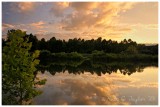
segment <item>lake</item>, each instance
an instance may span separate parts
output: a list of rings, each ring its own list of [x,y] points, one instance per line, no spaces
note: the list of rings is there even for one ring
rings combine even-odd
[[[153,64],[131,63],[94,63],[84,62],[79,64],[77,63],[71,63],[63,63],[59,64],[59,63],[50,64],[49,67],[45,67],[39,68],[36,77],[43,79],[47,79],[46,84],[41,86],[37,86],[37,89],[43,91],[42,95],[36,96],[33,100],[33,104],[38,105],[157,105],[158,103],[158,67]]]

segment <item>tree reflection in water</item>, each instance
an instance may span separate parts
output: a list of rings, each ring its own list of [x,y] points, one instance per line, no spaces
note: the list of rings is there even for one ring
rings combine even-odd
[[[74,61],[70,61],[54,62],[50,63],[46,65],[43,64],[39,65],[38,70],[42,72],[43,74],[46,70],[48,71],[53,75],[55,75],[57,73],[68,71],[68,73],[77,74],[83,74],[85,72],[90,72],[92,74],[98,74],[96,75],[100,76],[107,73],[109,74],[113,73],[117,73],[118,69],[119,70],[121,74],[126,75],[130,75],[137,72],[143,72],[143,69],[148,66],[154,66],[158,67],[158,64],[153,62],[151,63],[147,63],[129,62],[104,62],[95,62],[88,60],[84,60],[86,61],[78,61],[80,62]]]

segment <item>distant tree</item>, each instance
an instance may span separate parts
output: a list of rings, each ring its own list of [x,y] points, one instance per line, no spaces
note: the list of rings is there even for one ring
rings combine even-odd
[[[49,51],[53,53],[54,52],[57,50],[57,46],[55,46],[56,40],[56,39],[57,38],[53,37],[48,41],[47,42],[47,47]]]
[[[32,43],[32,46],[30,50],[32,52],[36,50],[37,50],[38,44],[38,40],[36,36],[33,36],[33,34],[29,34],[31,35],[26,35],[29,39],[29,41],[27,42]]]
[[[40,50],[45,50],[50,48],[48,46],[47,48],[47,43],[43,37],[42,39],[38,41],[38,44],[37,49]],[[34,45],[34,44],[33,43],[33,45]]]
[[[125,52],[129,54],[137,54],[138,52],[138,51],[135,46],[131,46],[133,45],[129,46]]]
[[[125,38],[122,42],[123,44],[127,44],[128,42]]]

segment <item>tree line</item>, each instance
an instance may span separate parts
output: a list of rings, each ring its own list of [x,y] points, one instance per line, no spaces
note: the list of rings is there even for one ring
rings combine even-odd
[[[53,37],[48,40],[46,40],[43,38],[40,40],[38,40],[36,36],[32,34],[26,34],[26,37],[28,37],[30,42],[32,43],[32,46],[30,51],[34,52],[36,50],[47,50],[51,52],[52,53],[57,53],[61,52],[70,53],[72,52],[85,53],[89,54],[96,50],[98,51],[102,51],[106,53],[115,53],[117,54],[126,52],[124,53],[135,54],[133,53],[147,54],[154,55],[158,54],[158,43],[157,45],[147,46],[144,44],[138,44],[130,39],[127,40],[125,39],[120,42],[115,41],[110,39],[109,40],[103,39],[100,37],[96,39],[86,40],[79,38],[69,39],[68,41],[64,40],[57,39],[54,37]],[[5,46],[9,39],[4,40],[3,38],[2,40],[2,46]],[[13,31],[15,30],[10,30]]]

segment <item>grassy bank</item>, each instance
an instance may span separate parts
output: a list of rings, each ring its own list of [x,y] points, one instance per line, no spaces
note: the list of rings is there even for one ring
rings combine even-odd
[[[91,58],[92,60],[99,61],[118,61],[122,62],[126,61],[124,62],[131,61],[135,61],[133,62],[137,61],[141,62],[150,61],[158,62],[158,55],[153,55],[139,54],[129,54],[123,53],[119,54],[115,54],[111,53],[113,54],[103,53],[92,53]]]
[[[46,50],[42,50],[44,51],[41,51],[39,58],[41,61],[42,62],[50,62],[57,61],[55,62],[62,61],[81,61],[86,60],[99,61],[103,62],[101,61],[108,62],[114,61],[125,62],[131,62],[129,61],[138,62],[136,61],[141,62],[151,61],[154,62],[158,62],[158,55],[154,55],[138,54],[131,54],[123,53],[117,54],[109,53],[105,53],[101,51],[95,51],[91,53],[93,54],[83,54],[75,52],[67,53],[63,52],[59,53],[52,53]]]

